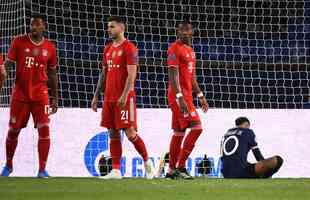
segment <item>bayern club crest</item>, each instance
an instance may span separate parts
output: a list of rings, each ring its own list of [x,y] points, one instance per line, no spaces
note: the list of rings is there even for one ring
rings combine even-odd
[[[40,52],[40,51],[38,48],[34,48],[32,51],[32,55],[34,56],[38,56]]]

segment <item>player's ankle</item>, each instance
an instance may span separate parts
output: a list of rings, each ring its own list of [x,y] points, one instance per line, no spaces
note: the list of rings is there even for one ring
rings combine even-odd
[[[6,165],[6,167],[10,169],[11,171],[13,168],[13,164],[9,162],[7,162]]]

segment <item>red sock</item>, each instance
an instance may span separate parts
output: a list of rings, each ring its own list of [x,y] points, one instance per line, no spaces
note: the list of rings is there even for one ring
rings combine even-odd
[[[50,135],[49,126],[46,125],[39,128],[38,129],[39,136],[38,141],[38,145],[39,163],[39,171],[41,171],[45,170],[46,164],[48,157],[50,145]]]
[[[129,138],[129,139],[133,144],[135,148],[141,156],[145,162],[146,161],[148,160],[148,155],[145,145],[143,141],[139,136],[137,133],[133,138]]]
[[[195,145],[195,143],[199,137],[202,132],[202,129],[197,127],[190,130],[190,131],[186,137],[184,141],[182,151],[181,149],[180,157],[178,165],[179,168],[183,168],[185,167],[185,163],[192,151]]]
[[[179,156],[181,148],[182,143],[184,136],[185,133],[183,132],[174,132],[173,136],[172,137],[170,142],[169,155],[169,169],[172,170],[176,168],[176,166]]]
[[[8,132],[6,140],[6,163],[7,167],[11,168],[12,170],[13,166],[13,159],[18,142],[18,136],[20,132],[19,130],[17,131],[12,131],[11,128]]]
[[[115,169],[120,169],[120,162],[122,154],[122,145],[119,137],[115,137],[117,138],[110,138],[110,152],[112,160],[112,168]]]

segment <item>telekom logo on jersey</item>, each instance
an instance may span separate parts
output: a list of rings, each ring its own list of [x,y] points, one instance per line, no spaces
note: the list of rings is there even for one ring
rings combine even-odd
[[[25,66],[28,68],[32,68],[33,66],[38,67],[39,67],[39,63],[37,62],[35,62],[35,58],[33,57],[28,57],[28,55],[25,59]],[[41,64],[40,67],[41,67],[45,66]]]

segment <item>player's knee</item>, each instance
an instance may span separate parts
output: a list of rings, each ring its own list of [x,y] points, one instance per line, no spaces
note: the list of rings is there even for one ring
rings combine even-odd
[[[119,130],[113,129],[109,129],[109,135],[111,139],[119,139],[120,137]]]
[[[12,140],[17,140],[18,137],[20,132],[20,129],[17,129],[10,127],[8,132],[7,139]]]
[[[283,165],[283,161],[282,157],[281,157],[277,155],[275,157],[276,161],[276,165],[275,168],[278,169]]]
[[[39,139],[49,139],[50,137],[49,125],[47,124],[38,124],[37,126],[39,135]]]

